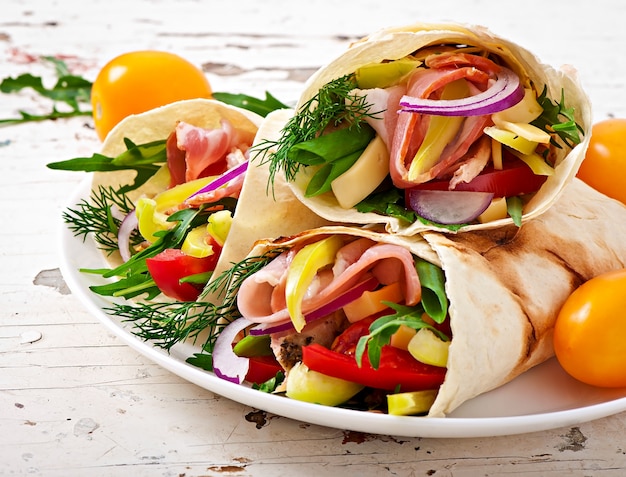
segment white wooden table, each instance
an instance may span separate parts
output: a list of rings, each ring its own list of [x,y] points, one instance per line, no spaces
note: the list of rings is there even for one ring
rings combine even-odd
[[[506,437],[459,439],[404,438],[359,433],[305,424],[249,408],[208,392],[160,368],[109,333],[69,292],[60,274],[57,238],[61,211],[83,174],[48,170],[45,163],[94,153],[100,147],[89,117],[0,128],[0,475],[86,476],[210,476],[375,475],[424,476],[533,475],[622,476],[626,470],[626,413],[566,428]],[[450,20],[481,24],[527,47],[549,64],[575,64],[593,102],[595,119],[626,115],[626,27],[626,4],[618,0],[595,2],[580,0],[506,2],[474,0],[423,2],[361,0],[292,2],[241,0],[233,2],[138,0],[71,1],[4,0],[0,12],[0,78],[28,72],[50,78],[52,69],[37,59],[42,55],[63,55],[73,72],[93,80],[99,68],[112,57],[125,51],[148,48],[170,50],[203,67],[216,90],[261,95],[267,90],[285,101],[294,100],[307,75],[347,47],[350,41],[379,28],[412,22]],[[30,92],[0,96],[0,117],[16,116],[18,109],[44,113],[51,105]]]

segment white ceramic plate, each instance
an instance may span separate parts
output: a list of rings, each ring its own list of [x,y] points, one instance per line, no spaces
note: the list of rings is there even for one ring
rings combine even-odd
[[[445,438],[507,435],[538,431],[573,425],[614,414],[626,410],[626,389],[602,389],[585,385],[568,376],[554,359],[534,368],[506,385],[468,401],[446,418],[405,417],[362,412],[305,403],[274,395],[264,393],[219,379],[211,373],[188,364],[184,361],[200,348],[187,344],[175,347],[170,354],[141,340],[129,331],[129,324],[121,322],[117,317],[106,314],[102,309],[111,305],[112,300],[93,294],[88,287],[99,282],[99,277],[81,273],[78,268],[100,268],[107,265],[92,240],[83,241],[75,236],[61,223],[60,241],[61,251],[61,269],[68,286],[84,305],[111,331],[140,353],[177,375],[210,391],[246,405],[300,421],[337,428],[370,433],[411,437],[432,437]],[[85,181],[70,200],[71,207],[89,195],[90,181]]]

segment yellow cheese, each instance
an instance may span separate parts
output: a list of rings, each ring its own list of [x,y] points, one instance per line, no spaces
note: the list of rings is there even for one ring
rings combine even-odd
[[[354,165],[347,171],[332,181],[331,188],[339,204],[342,208],[349,209],[361,201],[371,193],[383,180],[389,173],[389,155],[386,146],[380,136],[376,136],[369,144]]]
[[[358,298],[344,307],[343,309],[348,320],[353,323],[388,308],[383,302],[384,301],[395,303],[401,302],[404,298],[400,285],[396,282],[371,292],[365,292]]]

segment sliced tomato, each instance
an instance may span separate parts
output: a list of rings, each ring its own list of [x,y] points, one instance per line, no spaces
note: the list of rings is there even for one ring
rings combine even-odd
[[[153,257],[146,259],[148,269],[158,288],[167,296],[182,301],[195,301],[200,294],[201,288],[190,283],[180,281],[189,276],[213,271],[217,262],[219,255],[219,250],[215,249],[215,253],[207,257],[199,258],[188,255],[177,249],[167,249]]]
[[[250,383],[261,384],[275,377],[278,372],[283,370],[282,366],[278,363],[273,355],[266,355],[264,356],[259,356],[249,357],[249,369],[245,379]]]
[[[410,352],[387,345],[382,348],[379,368],[373,369],[365,355],[360,367],[353,356],[333,351],[316,343],[302,347],[303,356],[302,361],[309,369],[328,375],[374,388],[393,391],[398,389],[402,392],[406,392],[437,388],[442,384],[445,377],[446,369],[421,363],[411,356]]]
[[[454,190],[463,191],[491,192],[496,197],[511,197],[536,192],[543,184],[548,176],[537,175],[522,161],[518,159],[511,159],[504,162],[504,166],[502,170],[497,170],[489,166],[470,182],[458,184]],[[411,189],[429,190],[448,190],[449,186],[449,180],[433,180],[406,190],[407,195]]]

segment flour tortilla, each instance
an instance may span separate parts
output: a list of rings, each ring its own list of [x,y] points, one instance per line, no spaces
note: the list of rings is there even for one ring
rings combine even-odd
[[[345,52],[317,71],[307,82],[294,111],[299,111],[326,84],[333,80],[354,72],[362,66],[402,58],[424,47],[446,43],[473,45],[500,56],[512,70],[520,76],[523,85],[534,84],[537,93],[541,93],[545,84],[548,89],[548,97],[559,100],[563,89],[567,107],[574,107],[576,122],[586,131],[582,142],[572,150],[562,149],[557,151],[555,172],[525,206],[523,213],[523,222],[542,214],[556,201],[566,185],[573,179],[584,157],[591,134],[592,115],[590,101],[579,83],[575,69],[569,65],[556,69],[543,63],[529,51],[514,43],[498,36],[481,26],[454,24],[417,24],[403,27],[384,29],[352,44]],[[298,198],[319,215],[337,222],[360,224],[384,224],[389,232],[410,235],[426,230],[439,230],[445,232],[450,230],[417,222],[409,225],[397,219],[373,213],[361,213],[353,209],[342,209],[333,195],[329,193],[314,197],[304,197],[304,191],[309,179],[302,177],[289,184]],[[490,229],[512,223],[512,219],[507,218],[481,224],[472,224],[461,227],[459,231]]]
[[[560,308],[569,295],[585,281],[604,272],[626,267],[626,206],[599,193],[575,178],[554,206],[540,217],[527,222],[520,228],[513,225],[456,235],[427,232],[409,237],[358,227],[332,226],[306,232],[289,240],[258,242],[250,255],[254,256],[274,246],[290,246],[315,236],[337,233],[368,237],[379,242],[394,243],[408,248],[412,253],[441,267],[446,274],[446,289],[450,304],[449,311],[453,336],[450,348],[446,378],[428,415],[432,417],[444,417],[464,402],[478,395],[503,385],[530,368],[543,362],[554,355],[552,341],[554,324]]]
[[[233,262],[242,260],[255,241],[263,238],[294,234],[306,229],[321,226],[328,222],[307,208],[294,196],[283,180],[276,181],[273,193],[267,193],[268,166],[252,160],[249,164],[230,232],[213,275],[217,276]],[[177,102],[143,113],[125,118],[109,133],[104,142],[101,153],[113,158],[126,150],[123,138],[127,138],[137,144],[166,139],[180,120],[202,128],[219,128],[223,119],[228,120],[238,132],[252,141],[259,137],[269,138],[277,127],[275,122],[282,122],[286,113],[282,110],[276,111],[263,118],[249,111],[228,105],[215,100],[195,99]],[[95,172],[92,187],[105,186],[118,186],[132,183],[135,171]],[[133,201],[142,196],[152,196],[162,190],[154,188],[154,184],[147,183],[127,195]],[[119,253],[107,257],[114,266],[120,263]]]

